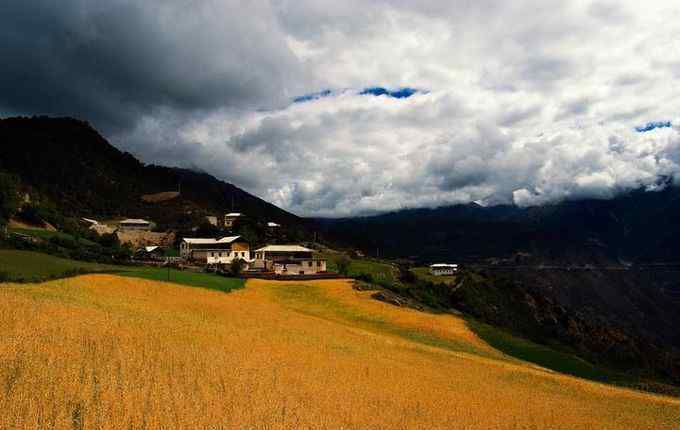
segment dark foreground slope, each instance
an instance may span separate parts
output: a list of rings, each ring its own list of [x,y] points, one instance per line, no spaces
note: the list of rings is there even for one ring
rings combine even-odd
[[[655,271],[634,269],[629,271],[599,269],[570,271],[521,269],[486,271],[468,277],[469,285],[455,292],[452,298],[457,307],[493,325],[506,327],[531,339],[549,345],[565,345],[587,360],[637,375],[648,375],[654,379],[680,385],[680,337],[676,329],[680,324],[680,301],[678,297],[680,273],[672,270]]]
[[[38,117],[40,118],[10,118],[0,120],[0,169],[17,175],[23,185],[46,197],[66,216],[119,217],[139,217],[150,218],[158,223],[170,225],[178,222],[188,215],[205,214],[218,214],[234,210],[265,220],[271,220],[286,225],[305,225],[305,221],[234,186],[206,174],[183,169],[142,164],[129,153],[120,152],[87,123],[75,119]],[[181,187],[180,198],[158,203],[142,202],[142,195],[177,190]]]

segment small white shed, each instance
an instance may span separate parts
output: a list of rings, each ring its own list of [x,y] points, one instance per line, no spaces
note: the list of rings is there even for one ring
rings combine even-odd
[[[458,270],[458,265],[456,264],[441,263],[438,263],[430,265],[430,273],[435,276],[447,276],[454,275]]]

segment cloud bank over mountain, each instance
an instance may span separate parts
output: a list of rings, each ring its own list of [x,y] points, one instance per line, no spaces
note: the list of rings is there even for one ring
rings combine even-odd
[[[181,1],[150,2],[66,0],[58,3],[34,0],[0,5],[0,57],[10,59],[0,78],[0,115],[29,114],[73,115],[89,120],[117,144],[146,161],[200,168],[299,214],[333,216],[476,201],[486,204],[510,203],[532,205],[585,197],[609,197],[634,187],[660,188],[680,170],[680,125],[677,81],[680,76],[680,5],[670,1],[651,0],[642,8],[634,1],[407,1],[396,0],[327,2],[323,1]]]

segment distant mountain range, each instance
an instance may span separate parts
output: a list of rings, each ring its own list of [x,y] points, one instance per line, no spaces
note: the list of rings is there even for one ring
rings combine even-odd
[[[669,185],[664,190],[652,192],[638,190],[624,194],[610,200],[587,199],[537,207],[523,208],[512,206],[483,207],[475,204],[451,206],[434,209],[410,209],[371,217],[336,219],[317,219],[327,234],[346,245],[360,248],[370,255],[398,258],[410,258],[422,261],[447,260],[467,262],[496,261],[500,259],[517,263],[538,264],[548,263],[593,264],[615,264],[665,262],[670,263],[680,262],[680,188]]]
[[[306,226],[308,222],[211,175],[184,169],[143,164],[130,154],[119,151],[86,122],[68,118],[29,117],[0,119],[0,169],[18,175],[22,186],[46,198],[64,214],[68,216],[148,218],[162,225],[175,225],[190,217],[197,218],[204,215],[219,215],[232,211],[241,212],[264,221],[273,221],[286,226]],[[152,199],[149,195],[182,190],[178,198]]]

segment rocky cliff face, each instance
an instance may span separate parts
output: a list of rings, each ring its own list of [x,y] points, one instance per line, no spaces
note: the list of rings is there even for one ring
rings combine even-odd
[[[610,365],[621,370],[647,370],[680,384],[680,336],[675,328],[680,325],[680,304],[674,295],[674,286],[680,282],[680,272],[669,270],[663,272],[639,271],[583,270],[578,272],[558,270],[513,270],[463,274],[461,281],[465,285],[451,293],[448,299],[452,305],[488,323],[510,329],[540,343],[557,343],[571,347],[580,355],[594,362]]]

